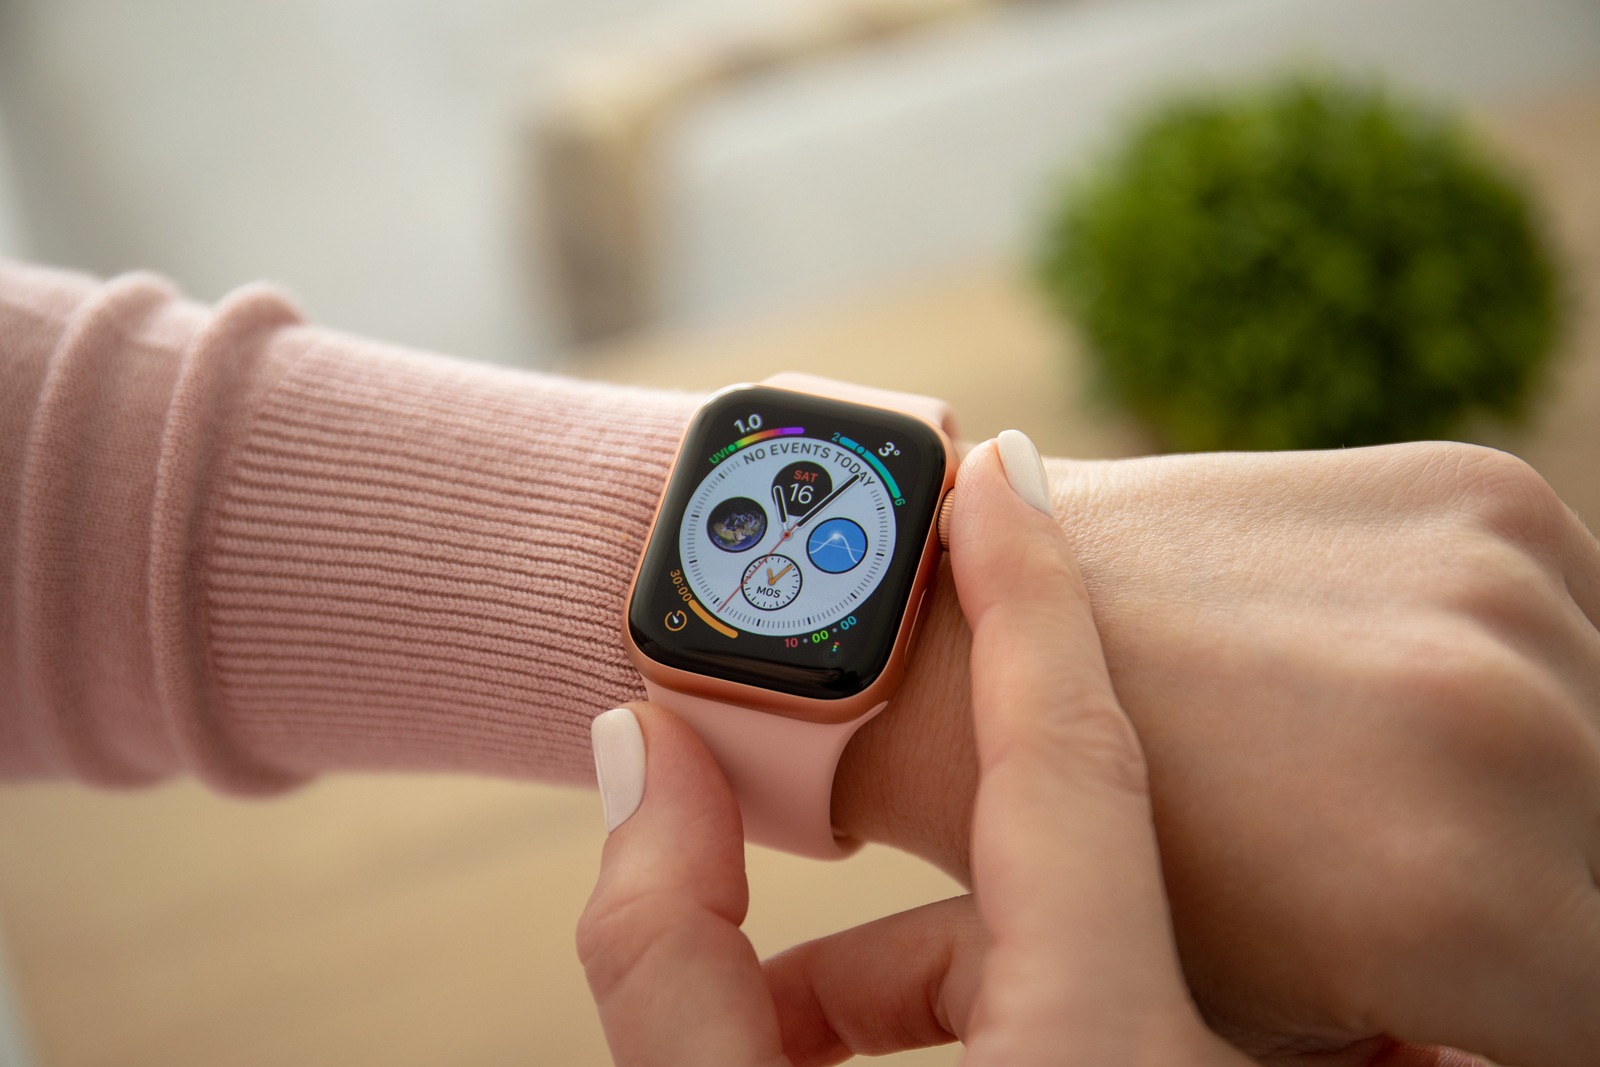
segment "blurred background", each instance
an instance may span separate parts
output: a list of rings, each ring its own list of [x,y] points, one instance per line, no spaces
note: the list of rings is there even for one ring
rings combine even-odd
[[[280,282],[318,323],[463,358],[696,390],[795,368],[948,397],[973,438],[1021,425],[1050,453],[1118,457],[1173,443],[1175,430],[1095,385],[1123,355],[1113,335],[1070,313],[1092,301],[1038,266],[1062,215],[1153,110],[1313,69],[1329,84],[1381,84],[1409,106],[1460,117],[1476,156],[1507,183],[1549,268],[1552,325],[1511,355],[1531,368],[1524,421],[1503,425],[1467,404],[1448,432],[1518,451],[1594,526],[1600,504],[1600,4],[1593,0],[642,0],[279,0],[275,4],[189,0],[0,0],[0,254],[102,273],[155,269],[206,302],[259,277]],[[600,817],[594,796],[504,782],[333,779],[267,805],[222,800],[186,783],[118,797],[51,785],[0,790],[0,930],[10,978],[0,981],[0,1065],[606,1063],[569,940],[598,856]],[[762,951],[956,892],[945,878],[878,849],[829,867],[752,849],[752,937]],[[1476,220],[1471,211],[1415,241],[1446,254]],[[1484,362],[1501,350],[1451,337],[1453,358]],[[1500,245],[1491,246],[1461,294],[1493,281]],[[954,1064],[944,1050],[902,1056],[905,1064]],[[1248,312],[1248,289],[1218,314]]]

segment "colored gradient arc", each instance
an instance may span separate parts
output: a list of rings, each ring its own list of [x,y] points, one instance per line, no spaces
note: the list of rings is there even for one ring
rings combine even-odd
[[[752,444],[775,437],[800,435],[805,433],[804,427],[783,427],[759,431],[739,439],[719,449],[709,457],[709,461],[714,465]]]
[[[882,478],[889,491],[898,504],[903,496],[896,481],[876,455],[870,450],[847,437],[841,435],[836,439],[840,445],[853,451],[871,464]]]
[[[783,427],[764,430],[748,435],[733,442],[732,449],[736,450],[744,448],[758,442],[780,436],[802,435],[806,430],[802,427]]]

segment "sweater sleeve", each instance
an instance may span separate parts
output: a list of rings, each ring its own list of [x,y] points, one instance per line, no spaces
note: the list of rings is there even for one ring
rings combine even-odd
[[[507,371],[399,350],[306,326],[285,298],[264,286],[238,291],[213,310],[183,300],[160,280],[139,274],[108,282],[0,261],[0,777],[67,776],[102,785],[133,785],[188,771],[229,792],[268,792],[330,770],[433,769],[592,782],[587,723],[596,712],[643,693],[619,641],[622,600],[693,397]]]

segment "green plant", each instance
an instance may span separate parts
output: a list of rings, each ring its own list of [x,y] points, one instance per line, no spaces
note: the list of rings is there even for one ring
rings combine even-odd
[[[1520,417],[1557,338],[1558,312],[1556,274],[1525,195],[1451,119],[1375,88],[1303,76],[1262,89],[1179,100],[1149,115],[1105,168],[1065,190],[1046,234],[1038,274],[1056,306],[1079,326],[1093,356],[1100,390],[1144,419],[1169,446],[1183,449],[1336,447],[1445,435],[1471,412]]]

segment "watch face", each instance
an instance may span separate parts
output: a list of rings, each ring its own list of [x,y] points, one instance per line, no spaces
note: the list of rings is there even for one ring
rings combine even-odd
[[[701,409],[690,428],[648,545],[628,613],[633,640],[647,657],[670,667],[808,698],[848,698],[866,689],[888,664],[944,481],[947,457],[942,439],[926,423],[905,414],[755,386],[722,394]]]

